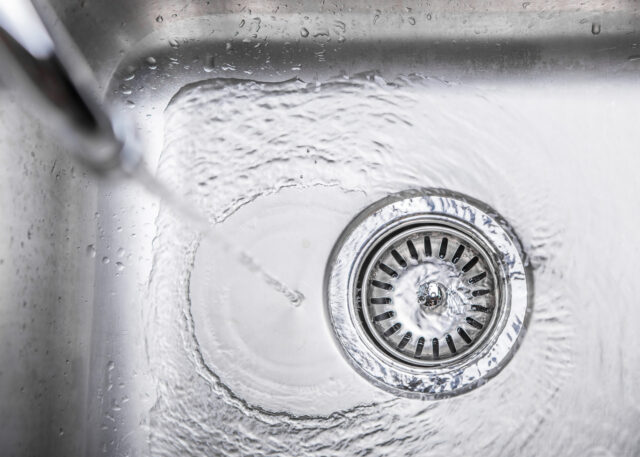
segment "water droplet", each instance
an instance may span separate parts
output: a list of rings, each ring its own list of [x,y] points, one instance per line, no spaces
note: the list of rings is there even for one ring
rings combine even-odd
[[[135,108],[135,102],[134,102],[131,100],[127,100],[126,103],[127,107],[131,109]]]
[[[426,17],[428,21],[432,20],[432,16],[431,13],[428,13]]]
[[[303,27],[300,30],[300,35],[304,38],[308,37],[309,35],[309,30],[307,28]]]
[[[64,430],[63,428],[59,428],[59,436],[63,436],[64,434]]]
[[[119,248],[117,252],[118,257],[122,257],[125,253],[125,252],[124,248]]]
[[[522,8],[525,9],[530,5],[530,2],[526,2],[522,3]]]
[[[118,262],[117,261],[116,266],[118,270],[119,271],[120,271],[124,270],[125,267],[123,263],[122,262]]]
[[[95,258],[96,254],[96,250],[93,244],[91,244],[87,246],[86,251],[87,255],[92,258]]]
[[[175,39],[170,39],[169,42],[169,44],[172,48],[177,49],[180,47],[180,46],[179,42]]]
[[[120,92],[125,95],[130,95],[132,92],[131,88],[125,85],[126,84],[121,84],[119,87]]]
[[[125,70],[123,77],[124,82],[125,81],[129,81],[134,79],[135,77],[135,67],[133,66],[128,66]]]
[[[640,61],[640,55],[632,55],[628,57],[628,61]]]
[[[416,21],[414,17],[410,17],[409,16],[408,21],[410,25],[415,25],[416,23]]]
[[[156,20],[157,23],[162,23],[163,21],[164,20],[162,15],[158,15],[155,20]]]
[[[376,13],[373,19],[373,24],[375,25],[379,19],[380,18],[381,12],[380,10],[376,10]]]
[[[592,26],[591,31],[593,35],[598,35],[601,31],[601,25],[598,23],[592,23]]]
[[[213,71],[215,69],[215,65],[214,56],[210,55],[207,55],[204,60],[203,67],[204,71],[208,73]]]
[[[102,259],[102,263],[105,264],[105,265],[110,263],[110,260],[108,256],[104,256]]]
[[[151,68],[152,70],[157,68],[157,62],[155,58],[151,56],[145,59],[145,62],[150,70]]]

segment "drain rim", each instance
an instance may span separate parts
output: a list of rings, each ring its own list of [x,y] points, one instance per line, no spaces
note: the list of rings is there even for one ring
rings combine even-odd
[[[401,192],[380,200],[366,209],[349,224],[338,240],[328,262],[325,279],[325,297],[328,318],[339,347],[350,364],[364,377],[381,388],[397,395],[413,398],[435,399],[457,395],[468,391],[484,383],[504,368],[520,344],[528,322],[532,292],[530,273],[524,262],[524,256],[517,236],[504,220],[488,206],[464,195],[437,189],[424,189]],[[425,220],[439,221],[445,225],[458,224],[471,229],[485,237],[499,268],[497,275],[504,284],[502,310],[496,319],[495,328],[478,350],[468,356],[442,366],[421,367],[399,362],[378,350],[362,332],[359,317],[355,314],[361,307],[356,301],[355,293],[358,271],[374,239],[379,241],[381,233],[389,233],[401,227]]]

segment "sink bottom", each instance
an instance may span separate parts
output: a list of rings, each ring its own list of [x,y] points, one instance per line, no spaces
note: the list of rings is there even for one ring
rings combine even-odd
[[[154,454],[207,455],[212,445],[223,446],[229,453],[353,454],[386,443],[388,454],[420,455],[433,443],[469,443],[469,449],[493,449],[506,429],[514,430],[506,447],[513,452],[527,445],[533,454],[541,447],[558,450],[567,445],[554,418],[562,416],[568,430],[586,433],[581,440],[571,439],[576,452],[586,452],[594,447],[587,434],[610,437],[598,421],[591,422],[574,408],[576,393],[607,384],[607,374],[622,366],[582,363],[602,344],[599,338],[581,338],[584,327],[602,336],[624,325],[632,311],[623,289],[607,297],[621,307],[619,314],[600,312],[597,285],[620,278],[604,265],[624,261],[625,244],[614,241],[600,252],[601,263],[590,262],[584,247],[605,239],[612,223],[621,229],[620,239],[634,239],[619,206],[634,198],[632,170],[622,164],[638,160],[630,139],[639,136],[632,121],[633,99],[639,91],[601,84],[591,97],[584,97],[584,88],[513,85],[499,88],[449,83],[416,75],[387,80],[373,73],[318,84],[294,80],[279,83],[216,79],[185,87],[173,99],[165,113],[165,145],[159,159],[158,175],[205,213],[215,226],[210,239],[201,239],[166,208],[159,211],[148,309],[145,310],[152,375],[159,386],[157,401],[150,414]],[[353,373],[341,358],[322,311],[323,272],[331,247],[351,217],[380,197],[408,188],[446,187],[489,202],[511,222],[524,243],[537,292],[530,327],[516,358],[493,380],[479,390],[444,402],[427,403],[398,398],[373,388]],[[638,414],[631,374],[640,366],[621,375],[618,391],[581,398],[580,404],[593,410],[614,403],[620,415],[611,424]],[[178,443],[168,438],[178,423],[201,438]],[[441,445],[443,453],[456,456],[466,444]],[[216,240],[216,233],[235,247],[228,249]],[[615,161],[602,152],[614,148],[618,155]],[[582,277],[599,277],[587,288]],[[591,198],[594,188],[607,198]]]

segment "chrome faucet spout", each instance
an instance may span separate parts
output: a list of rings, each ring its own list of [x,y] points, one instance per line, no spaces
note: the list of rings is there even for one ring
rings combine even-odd
[[[23,99],[23,106],[54,127],[76,158],[94,172],[102,175],[117,172],[131,173],[136,169],[141,159],[141,154],[134,133],[120,116],[114,116],[96,100],[92,93],[96,86],[88,65],[79,51],[72,45],[61,47],[56,45],[36,8],[28,0],[0,3],[0,80]]]

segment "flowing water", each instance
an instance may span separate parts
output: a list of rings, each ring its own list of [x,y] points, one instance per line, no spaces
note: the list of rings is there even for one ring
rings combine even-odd
[[[640,366],[640,339],[633,323],[640,315],[634,299],[639,293],[633,267],[639,248],[635,233],[640,199],[635,174],[640,158],[624,148],[613,161],[603,151],[616,145],[616,137],[640,136],[632,124],[607,124],[607,109],[626,109],[575,96],[582,88],[471,87],[413,75],[387,81],[374,73],[320,83],[293,80],[277,83],[223,79],[207,81],[181,89],[165,111],[165,141],[157,176],[206,216],[214,228],[206,235],[165,207],[159,212],[148,301],[145,311],[147,353],[157,387],[155,405],[148,414],[152,455],[470,455],[633,455],[640,447],[640,395],[636,393]],[[434,186],[465,193],[492,206],[508,220],[524,244],[534,279],[534,309],[524,343],[506,369],[487,384],[467,394],[447,400],[427,402],[397,398],[373,386],[356,374],[342,357],[331,334],[323,300],[325,267],[330,251],[344,227],[363,208],[392,192]],[[604,86],[600,95],[608,99],[620,98],[625,90]],[[580,111],[566,111],[567,100],[584,105]]]

